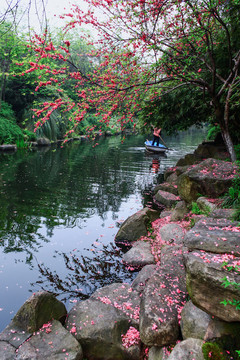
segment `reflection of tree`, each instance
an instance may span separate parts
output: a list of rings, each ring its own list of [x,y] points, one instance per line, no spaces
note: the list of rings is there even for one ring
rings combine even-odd
[[[9,251],[37,250],[42,241],[47,241],[42,236],[39,231],[42,226],[46,226],[48,238],[52,235],[55,227],[61,225],[65,227],[82,227],[86,219],[96,214],[104,219],[106,213],[110,210],[116,213],[124,199],[134,192],[136,187],[141,185],[135,183],[134,174],[135,162],[141,161],[144,153],[136,152],[122,152],[120,137],[101,139],[98,146],[93,149],[92,144],[82,144],[72,143],[61,149],[44,148],[44,151],[26,152],[18,152],[13,155],[1,155],[0,170],[0,201],[1,205],[0,224],[0,237],[4,240],[0,243]],[[128,178],[132,175],[133,179]]]
[[[62,257],[64,261],[66,269],[65,273],[67,273],[64,280],[54,271],[42,264],[38,264],[40,274],[39,279],[36,283],[31,285],[35,288],[37,283],[41,288],[41,289],[53,292],[62,297],[62,300],[66,300],[73,297],[84,299],[88,298],[96,289],[115,282],[121,282],[132,281],[135,276],[135,274],[128,271],[121,261],[121,251],[115,247],[113,243],[106,245],[96,243],[91,245],[92,257],[80,255],[77,251],[68,254],[56,251],[56,256]]]

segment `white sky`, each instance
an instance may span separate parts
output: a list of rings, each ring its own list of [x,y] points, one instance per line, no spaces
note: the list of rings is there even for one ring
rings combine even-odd
[[[46,12],[46,14],[50,27],[61,26],[62,21],[57,17],[64,13],[69,11],[73,3],[77,3],[81,6],[85,3],[81,0],[0,0],[0,21],[1,19],[1,15],[5,13],[6,9],[10,8],[16,8],[16,4],[18,4],[18,12],[20,17],[20,10],[24,11],[25,16],[21,18],[21,24],[27,27],[28,21],[28,13],[29,11],[30,27],[34,28],[37,32],[40,28],[40,22],[43,18],[43,1],[44,1]],[[31,6],[28,5],[31,4]]]

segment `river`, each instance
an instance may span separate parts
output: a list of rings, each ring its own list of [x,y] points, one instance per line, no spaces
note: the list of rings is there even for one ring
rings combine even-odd
[[[177,160],[185,154],[192,152],[207,134],[203,130],[191,129],[174,137],[163,136],[170,149],[165,156],[147,154],[143,146],[145,137],[140,135],[127,137],[123,143],[120,136],[106,138],[98,140],[99,145],[94,147],[89,143],[72,142],[64,147],[41,148],[35,151],[18,151],[14,154],[0,153],[0,250],[1,254],[0,271],[0,331],[4,329],[16,312],[31,294],[41,289],[49,290],[58,294],[58,298],[65,302],[68,310],[76,300],[87,298],[94,290],[109,283],[123,281],[129,282],[137,275],[128,271],[121,262],[121,250],[115,247],[114,238],[119,226],[126,218],[145,206],[149,201],[149,194],[154,185],[161,180],[165,169],[176,164]]]

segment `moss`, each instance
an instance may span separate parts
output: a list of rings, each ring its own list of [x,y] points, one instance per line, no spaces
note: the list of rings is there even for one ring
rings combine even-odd
[[[227,360],[227,358],[224,353],[224,350],[216,343],[205,342],[207,343],[203,344],[202,349],[203,355],[205,360],[213,359],[216,360]]]

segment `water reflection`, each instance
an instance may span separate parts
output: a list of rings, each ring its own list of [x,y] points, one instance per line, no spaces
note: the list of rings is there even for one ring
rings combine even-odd
[[[66,300],[72,297],[85,298],[99,287],[117,281],[130,281],[134,275],[127,270],[121,262],[120,250],[115,248],[113,240],[117,230],[116,225],[146,205],[151,206],[151,191],[153,184],[161,180],[166,167],[173,166],[180,157],[193,150],[201,141],[200,133],[192,131],[181,137],[171,138],[164,137],[165,142],[174,149],[165,156],[149,156],[145,153],[144,136],[131,136],[121,145],[121,138],[116,137],[99,140],[99,146],[93,148],[90,143],[82,144],[72,143],[63,148],[45,148],[41,151],[25,152],[18,151],[14,154],[0,154],[0,246],[1,254],[0,277],[0,331],[9,323],[12,316],[29,296],[29,291],[34,292],[41,288],[55,292]]]
[[[48,290],[62,296],[61,300],[66,301],[75,299],[82,300],[88,298],[93,292],[99,288],[114,282],[126,282],[126,267],[122,262],[122,255],[121,250],[117,248],[112,242],[107,245],[105,245],[97,241],[87,250],[91,256],[84,256],[76,248],[68,254],[63,252],[55,251],[55,256],[63,259],[65,268],[67,270],[65,278],[61,278],[57,272],[52,270],[43,263],[38,265],[40,275],[38,280],[31,285],[35,286],[37,283],[41,289]],[[135,276],[133,272],[128,271],[128,282],[132,281]]]

